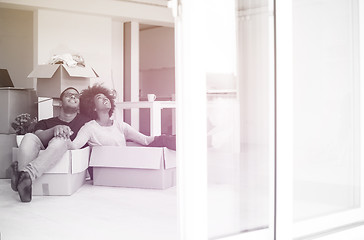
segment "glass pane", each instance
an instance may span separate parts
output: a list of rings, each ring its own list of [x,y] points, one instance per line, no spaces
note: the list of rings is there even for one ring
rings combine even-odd
[[[357,207],[359,203],[359,193],[356,188],[359,183],[359,175],[357,171],[359,164],[359,83],[358,64],[357,13],[356,1],[342,0],[313,0],[307,1],[293,0],[293,30],[294,110],[294,217],[296,221],[324,215]]]
[[[208,215],[209,238],[216,238],[264,228],[269,226],[270,201],[270,164],[274,159],[274,139],[273,135],[274,129],[274,68],[273,13],[268,6],[273,5],[266,1],[239,1],[237,7],[234,1],[213,0],[209,8],[208,21],[210,28],[208,28],[209,39],[207,65],[207,131],[208,153]]]

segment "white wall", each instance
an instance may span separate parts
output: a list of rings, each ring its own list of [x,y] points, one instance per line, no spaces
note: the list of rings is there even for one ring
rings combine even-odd
[[[79,54],[84,57],[86,64],[92,66],[101,77],[94,82],[105,82],[108,86],[112,86],[111,81],[111,65],[112,57],[111,53],[112,39],[112,22],[111,18],[107,17],[94,16],[57,11],[45,10],[38,10],[37,16],[38,28],[37,43],[38,53],[37,51],[38,64],[47,64],[52,55],[66,53]]]
[[[100,78],[91,79],[91,84],[96,82],[103,83],[110,88],[115,88],[120,96],[122,96],[122,87],[123,75],[122,60],[123,58],[122,23],[117,21],[113,21],[111,17],[96,16],[66,12],[40,9],[35,15],[36,41],[36,45],[34,46],[36,59],[36,64],[46,64],[54,54],[60,54],[64,53],[79,54],[85,59],[85,63],[95,69]],[[40,118],[50,117],[53,114],[49,108],[49,103],[40,104]]]
[[[140,69],[145,70],[159,68],[170,68],[175,66],[174,53],[174,28],[164,27],[156,27],[140,31]]]
[[[164,27],[156,27],[148,29],[141,30],[139,35],[140,39],[140,100],[145,101],[147,94],[152,93],[156,94],[158,100],[172,100],[172,98],[175,93],[175,65],[174,42],[174,28]],[[166,109],[162,111],[162,133],[172,133],[172,124],[173,114],[171,109]],[[149,112],[143,108],[140,112],[140,131],[146,134],[149,134]]]
[[[28,11],[16,10],[12,9],[0,8],[0,68],[4,68],[7,69],[15,87],[33,88],[33,79],[27,79],[28,74],[32,71],[33,67],[33,11]]]
[[[141,98],[145,98],[148,93],[155,93],[160,98],[171,98],[175,91],[174,66],[175,66],[174,57],[174,29],[166,27],[158,27],[140,31],[140,80]]]

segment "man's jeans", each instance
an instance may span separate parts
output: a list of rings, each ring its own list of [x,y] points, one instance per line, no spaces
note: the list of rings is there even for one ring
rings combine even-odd
[[[47,148],[45,149],[41,141],[36,135],[31,133],[27,133],[24,137],[19,148],[18,159],[18,166],[19,171],[27,171],[31,177],[32,181],[41,176],[45,172],[54,166],[62,157],[67,150],[67,142],[63,139],[59,138],[55,138],[51,139],[49,143]],[[41,154],[39,150],[43,150]]]

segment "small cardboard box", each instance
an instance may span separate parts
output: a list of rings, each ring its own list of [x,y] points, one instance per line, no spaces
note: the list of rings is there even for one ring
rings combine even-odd
[[[38,97],[42,97],[59,98],[62,91],[68,87],[74,87],[80,91],[86,88],[90,85],[90,78],[98,77],[98,75],[93,68],[87,66],[85,67],[69,67],[63,64],[56,64],[52,65],[48,64],[46,65],[38,65],[28,76],[28,78],[37,78],[37,93]]]
[[[76,150],[70,150],[66,152],[62,158],[56,165],[34,181],[32,187],[32,195],[71,195],[75,192],[85,183],[90,153],[90,149],[91,148],[87,147],[82,149]],[[13,161],[16,161],[18,148],[13,148]],[[42,154],[42,151],[39,153]]]
[[[93,185],[110,186],[131,187],[138,188],[161,189],[165,189],[176,185],[176,152],[167,148],[128,146],[124,147],[110,146],[100,146],[92,148],[90,160],[90,164],[93,168]]]

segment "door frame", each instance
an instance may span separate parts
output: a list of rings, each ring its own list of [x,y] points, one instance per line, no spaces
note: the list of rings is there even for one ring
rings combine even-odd
[[[177,111],[177,150],[178,165],[177,169],[180,239],[208,239],[207,224],[207,185],[206,126],[206,98],[205,73],[203,63],[204,55],[203,48],[205,36],[203,30],[204,25],[203,18],[208,1],[178,0],[174,1],[176,52],[176,89]],[[274,132],[275,138],[274,161],[272,161],[272,184],[270,206],[272,212],[269,222],[270,228],[221,238],[227,240],[246,240],[267,239],[272,240],[301,239],[335,231],[364,222],[364,178],[360,177],[360,207],[355,209],[305,221],[293,223],[293,72],[292,5],[292,1],[282,0],[274,0],[273,4],[275,19],[274,27],[275,43],[275,80],[274,84],[275,90],[275,127]],[[364,49],[360,47],[360,70],[364,70]],[[364,120],[364,98],[360,98],[361,107],[360,118]],[[364,13],[364,5],[363,0],[358,0],[359,10]],[[360,26],[359,37],[364,40],[364,26]],[[364,172],[364,164],[361,164],[359,176]],[[360,92],[364,94],[364,84],[360,84]],[[360,135],[364,137],[364,128],[360,128]],[[360,141],[360,147],[364,150],[364,141]],[[359,14],[358,18],[364,18]]]

